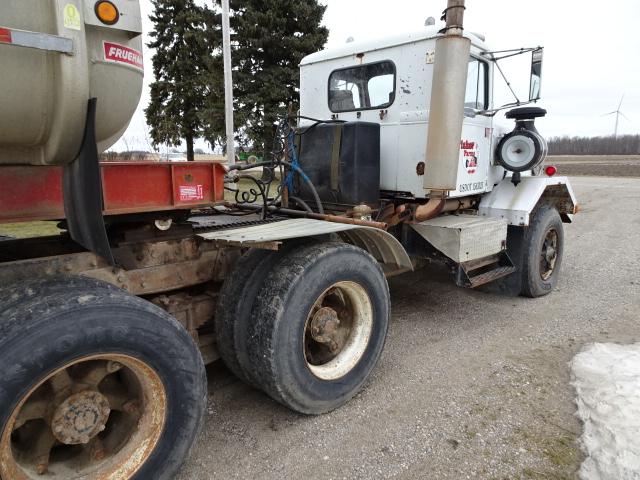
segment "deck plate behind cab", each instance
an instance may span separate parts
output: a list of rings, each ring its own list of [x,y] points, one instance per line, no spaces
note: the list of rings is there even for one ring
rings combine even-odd
[[[331,222],[320,220],[300,218],[284,220],[266,224],[220,230],[198,234],[201,239],[215,242],[221,245],[258,248],[277,249],[282,241],[306,237],[316,237],[334,234],[339,235],[340,239],[368,251],[382,266],[387,276],[414,269],[412,263],[404,248],[397,239],[385,231],[371,227]]]

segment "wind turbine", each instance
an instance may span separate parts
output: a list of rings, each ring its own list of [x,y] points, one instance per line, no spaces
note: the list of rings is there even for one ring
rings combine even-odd
[[[628,117],[622,113],[620,109],[623,102],[624,97],[623,93],[618,107],[615,111],[609,112],[603,115],[604,116],[613,115],[611,114],[616,114],[615,128],[614,133],[614,138],[617,138],[618,133],[619,117],[621,116],[630,121]]]

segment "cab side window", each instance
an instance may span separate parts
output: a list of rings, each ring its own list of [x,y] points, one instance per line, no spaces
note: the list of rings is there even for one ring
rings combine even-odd
[[[485,110],[489,108],[488,89],[488,67],[486,63],[482,61],[472,57],[469,61],[464,108],[472,108],[476,110]]]
[[[392,104],[395,99],[395,88],[396,72],[395,65],[390,60],[337,70],[332,72],[329,78],[329,108],[333,113],[371,109],[386,108]]]

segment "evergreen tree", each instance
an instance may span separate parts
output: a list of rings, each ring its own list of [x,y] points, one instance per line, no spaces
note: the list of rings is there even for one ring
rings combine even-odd
[[[286,116],[288,102],[297,102],[299,97],[299,62],[307,55],[322,49],[328,39],[328,30],[321,23],[326,7],[319,4],[317,0],[231,0],[231,31],[234,84],[234,103],[236,131],[242,139],[249,142],[259,151],[269,150],[273,139],[272,124]],[[224,137],[224,113],[219,91],[209,99],[210,113],[218,112],[217,118],[211,120],[210,136]],[[222,53],[218,52],[213,61],[220,65]],[[219,7],[217,11],[216,25],[220,24]]]
[[[200,137],[204,132],[203,111],[208,87],[207,83],[211,78],[207,70],[206,60],[212,47],[209,42],[214,37],[207,34],[206,12],[204,8],[197,6],[193,0],[151,0],[155,10],[151,18],[155,29],[151,33],[152,41],[147,45],[156,51],[153,60],[153,68],[155,80],[151,85],[151,101],[145,111],[147,122],[151,127],[150,133],[154,144],[167,143],[171,145],[179,145],[183,139],[187,146],[187,160],[194,161],[194,139]]]

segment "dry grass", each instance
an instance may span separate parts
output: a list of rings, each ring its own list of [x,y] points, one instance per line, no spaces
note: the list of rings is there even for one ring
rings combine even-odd
[[[61,232],[57,227],[57,222],[51,221],[38,221],[34,222],[10,223],[0,224],[0,236],[7,236],[17,238],[29,238],[41,236],[57,235]]]

